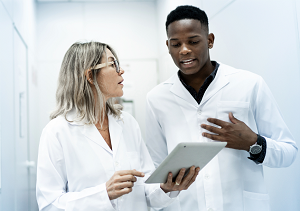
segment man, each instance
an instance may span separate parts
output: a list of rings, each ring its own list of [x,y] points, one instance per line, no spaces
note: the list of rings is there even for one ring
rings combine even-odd
[[[269,211],[268,195],[263,175],[263,166],[274,167],[286,167],[292,164],[297,154],[297,148],[292,136],[282,118],[270,91],[263,79],[259,76],[250,72],[238,69],[210,60],[209,51],[213,46],[215,37],[208,29],[208,19],[204,11],[192,6],[179,6],[168,15],[166,23],[167,39],[166,43],[170,54],[179,71],[166,81],[149,92],[147,96],[147,134],[146,143],[156,168],[179,142],[198,142],[221,141],[227,142],[227,146],[204,168],[200,172],[194,184],[187,190],[180,193],[177,202],[164,210],[201,211]]]

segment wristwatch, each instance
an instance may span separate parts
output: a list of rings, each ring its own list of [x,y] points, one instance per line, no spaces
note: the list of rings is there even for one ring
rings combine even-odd
[[[262,150],[262,146],[256,142],[256,143],[251,146],[250,147],[249,153],[255,155],[259,154]],[[259,140],[259,135],[258,138]]]

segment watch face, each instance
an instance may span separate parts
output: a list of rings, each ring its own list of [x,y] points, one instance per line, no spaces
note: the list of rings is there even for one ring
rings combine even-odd
[[[255,154],[257,154],[261,152],[262,148],[262,147],[258,145],[255,145],[251,147],[250,152],[250,153]]]

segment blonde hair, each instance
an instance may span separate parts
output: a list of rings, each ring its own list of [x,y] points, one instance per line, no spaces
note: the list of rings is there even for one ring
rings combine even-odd
[[[85,120],[83,124],[95,124],[99,122],[102,126],[104,120],[105,114],[111,113],[115,117],[120,118],[121,110],[121,106],[113,103],[113,99],[111,98],[107,100],[105,106],[104,105],[105,99],[100,89],[96,79],[97,77],[97,73],[102,69],[93,69],[98,63],[99,65],[103,56],[106,56],[106,48],[110,50],[117,60],[119,60],[114,50],[108,44],[91,41],[92,42],[80,43],[78,42],[73,44],[66,53],[62,62],[58,80],[58,85],[56,93],[56,109],[50,114],[50,119],[53,119],[62,114],[68,122],[66,114],[75,108],[77,116],[73,121],[80,121]],[[93,83],[95,86],[97,94],[97,99],[95,99],[92,89],[87,80],[84,72],[89,69],[91,69]]]

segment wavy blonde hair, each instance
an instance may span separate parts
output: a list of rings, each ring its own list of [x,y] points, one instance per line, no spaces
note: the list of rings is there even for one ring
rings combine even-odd
[[[121,110],[122,109],[121,105],[114,104],[112,98],[108,99],[104,105],[105,99],[103,94],[101,91],[97,82],[97,75],[101,69],[93,69],[99,63],[104,55],[106,58],[106,49],[109,49],[117,60],[119,61],[115,52],[108,44],[92,41],[90,42],[82,43],[78,42],[73,44],[66,53],[62,62],[58,80],[58,85],[56,93],[56,109],[50,114],[50,119],[53,119],[62,114],[68,122],[66,114],[75,108],[77,115],[73,121],[80,121],[84,120],[84,124],[95,124],[99,122],[102,126],[104,120],[105,114],[111,113],[114,116],[120,118]],[[92,79],[96,89],[97,95],[96,100],[91,87],[87,80],[84,72],[89,69],[92,70]]]

